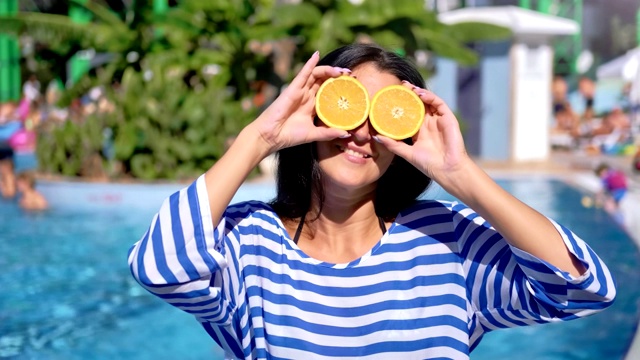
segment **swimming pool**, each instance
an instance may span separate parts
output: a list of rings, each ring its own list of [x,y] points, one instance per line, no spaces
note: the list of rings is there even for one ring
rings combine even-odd
[[[150,295],[134,282],[126,265],[126,254],[130,246],[145,230],[162,200],[182,185],[107,185],[70,183],[42,183],[38,186],[50,200],[53,210],[42,214],[23,214],[13,202],[0,201],[0,290],[0,358],[22,359],[221,359],[223,354],[193,319]],[[583,194],[561,181],[542,177],[500,180],[501,185],[527,203],[581,234],[610,266],[619,287],[617,301],[607,311],[578,321],[506,330],[488,334],[471,356],[473,360],[522,358],[529,359],[621,359],[627,350],[640,316],[638,305],[640,290],[637,285],[637,275],[640,270],[640,254],[630,238],[600,209],[582,208],[580,201]],[[235,200],[254,198],[269,199],[273,194],[273,186],[269,183],[243,185]],[[434,188],[426,195],[430,197],[451,198],[440,189]]]

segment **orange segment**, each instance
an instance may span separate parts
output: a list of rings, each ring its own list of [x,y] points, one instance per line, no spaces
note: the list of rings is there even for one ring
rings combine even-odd
[[[398,140],[409,138],[416,134],[420,128],[425,117],[425,107],[423,101],[412,90],[400,85],[393,85],[384,88],[377,92],[372,101],[369,116],[369,120],[374,129],[379,133],[387,137]]]
[[[320,87],[316,95],[316,99],[315,106],[317,115],[327,126],[345,130],[350,130],[358,127],[366,120],[369,112],[370,103],[368,93],[362,84],[354,78],[345,75],[337,78],[331,78],[325,81]]]

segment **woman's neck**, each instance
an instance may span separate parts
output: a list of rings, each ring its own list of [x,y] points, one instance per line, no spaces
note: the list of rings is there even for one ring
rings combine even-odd
[[[343,263],[353,261],[366,253],[379,241],[383,234],[380,227],[378,218],[375,212],[373,199],[350,202],[345,199],[341,201],[325,201],[319,214],[317,212],[318,207],[314,206],[307,216],[298,241],[298,246],[308,255],[316,259],[333,263]]]

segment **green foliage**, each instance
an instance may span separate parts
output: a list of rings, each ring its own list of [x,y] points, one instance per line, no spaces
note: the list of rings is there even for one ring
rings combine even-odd
[[[44,171],[70,176],[84,176],[118,178],[130,176],[147,180],[160,179],[189,179],[202,173],[223,154],[225,140],[235,135],[255,116],[254,112],[242,110],[239,102],[230,100],[231,94],[213,81],[205,80],[193,90],[182,80],[184,74],[174,69],[165,72],[158,65],[150,79],[145,80],[144,75],[130,68],[126,70],[119,91],[111,90],[109,95],[116,105],[112,112],[96,113],[79,122],[68,121],[60,125],[47,124],[39,132],[38,157]],[[100,159],[102,171],[95,171],[95,157]]]
[[[104,125],[98,121],[88,121],[80,123],[69,121],[61,124],[46,123],[38,128],[38,138],[37,155],[40,162],[40,169],[45,172],[67,176],[85,176],[96,177],[101,175],[102,150]],[[97,170],[94,165],[97,161],[100,166]]]
[[[412,58],[419,49],[454,59],[464,65],[474,64],[478,56],[465,45],[472,41],[505,39],[510,36],[509,31],[492,25],[475,23],[448,25],[440,23],[434,13],[424,10],[424,0],[366,0],[357,6],[346,0],[307,0],[293,5],[274,0],[183,0],[163,14],[153,12],[152,0],[133,0],[126,11],[116,13],[96,1],[75,2],[93,14],[91,25],[73,23],[68,17],[48,14],[21,13],[11,18],[0,18],[0,31],[21,35],[27,34],[45,45],[65,63],[76,51],[91,48],[98,53],[110,53],[112,58],[100,70],[88,73],[65,91],[62,104],[68,104],[92,87],[104,86],[115,110],[59,125],[49,124],[42,128],[37,152],[44,171],[71,176],[90,176],[97,174],[110,177],[132,176],[143,179],[171,178],[176,179],[189,178],[199,174],[222,156],[225,141],[253,119],[258,109],[246,106],[255,95],[257,82],[267,83],[276,91],[293,77],[301,63],[317,50],[323,54],[342,45],[363,40],[372,41]],[[118,90],[111,88],[112,82],[121,84]]]
[[[96,73],[87,74],[66,91],[62,104],[67,104],[94,86],[107,86],[109,99],[115,111],[89,116],[86,120],[42,129],[42,138],[53,140],[39,142],[38,156],[44,170],[69,176],[106,176],[112,178],[131,176],[142,179],[182,179],[197,176],[213,164],[223,153],[225,140],[239,132],[255,115],[255,110],[241,110],[242,101],[252,96],[244,71],[252,62],[252,54],[246,50],[246,18],[252,13],[251,9],[245,9],[243,1],[200,2],[187,0],[178,8],[171,9],[166,16],[150,13],[150,8],[140,10],[133,20],[120,20],[97,4],[89,2],[86,7],[96,15],[96,22],[108,24],[112,32],[120,34],[118,44],[94,44],[97,49],[112,54],[111,61]],[[97,125],[109,136],[90,146],[85,146],[77,141],[80,135]],[[95,171],[96,156],[100,159],[103,172]],[[114,78],[119,85],[119,91],[113,91],[110,86]],[[140,57],[133,61],[126,59],[134,51]],[[108,147],[113,147],[113,154],[109,155]],[[91,31],[81,36],[92,37]],[[59,141],[63,136],[72,140]],[[72,24],[68,27],[74,30],[76,25]]]
[[[493,25],[481,23],[469,23],[453,25],[447,25],[439,22],[435,13],[425,10],[424,0],[366,0],[357,5],[345,0],[314,0],[295,5],[287,4],[275,5],[264,15],[258,18],[257,25],[272,24],[276,34],[284,33],[284,37],[294,36],[299,39],[300,50],[297,60],[301,61],[316,50],[325,53],[341,45],[351,43],[363,38],[369,38],[383,47],[400,50],[412,58],[417,50],[428,50],[440,56],[450,58],[463,65],[472,65],[478,60],[475,52],[466,47],[469,42],[485,40],[501,40],[511,36],[510,30]]]
[[[185,74],[174,68],[164,72],[160,65],[152,67],[153,77],[145,81],[142,74],[131,69],[127,70],[123,77],[120,91],[112,95],[116,102],[115,113],[104,115],[113,131],[112,139],[115,151],[115,160],[122,164],[122,173],[145,179],[169,178],[178,179],[193,177],[203,172],[222,156],[226,139],[238,133],[253,117],[254,113],[243,111],[239,102],[231,100],[231,94],[212,79],[206,80],[191,89],[182,79]],[[170,87],[164,84],[171,83]]]

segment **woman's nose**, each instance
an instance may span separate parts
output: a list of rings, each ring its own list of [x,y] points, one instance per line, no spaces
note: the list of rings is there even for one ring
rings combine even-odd
[[[368,120],[362,124],[358,127],[350,131],[353,139],[357,142],[367,142],[371,140],[373,135],[375,135],[375,131],[370,124]]]

